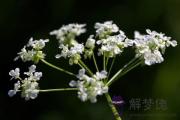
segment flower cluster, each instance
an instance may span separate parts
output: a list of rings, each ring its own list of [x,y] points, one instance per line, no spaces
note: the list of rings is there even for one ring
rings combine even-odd
[[[90,35],[85,44],[84,55],[85,60],[87,58],[91,58],[91,56],[92,56],[94,52],[93,51],[95,47],[95,41],[97,41],[93,38],[94,36],[95,35]]]
[[[70,45],[74,44],[75,41],[75,37],[81,35],[81,34],[86,32],[86,29],[84,28],[85,26],[85,24],[68,24],[70,25],[65,25],[60,28],[59,30],[55,30],[51,32],[50,31],[50,35],[56,35],[56,39],[60,40],[59,41],[60,45],[62,44],[66,45]]]
[[[127,38],[123,31],[119,29],[119,27],[111,21],[106,21],[108,22],[100,23],[96,23],[95,25],[97,41],[97,45],[101,45],[99,49],[98,55],[105,55],[105,57],[115,57],[117,55],[122,53],[124,48],[130,46],[132,46],[132,44],[131,40],[127,39]]]
[[[122,53],[124,48],[129,47],[127,46],[132,46],[133,44],[134,43],[130,40],[126,38],[126,36],[123,31],[120,30],[118,35],[109,36],[103,39],[98,40],[97,43],[97,44],[102,46],[101,47],[99,50],[99,53],[97,54],[101,55],[105,55],[107,57],[113,57],[117,55]]]
[[[42,72],[36,72],[36,67],[35,65],[31,65],[28,72],[24,72],[25,77],[26,76],[28,76],[23,79],[20,76],[20,69],[18,68],[14,69],[16,70],[11,70],[9,73],[9,74],[12,78],[10,79],[16,79],[17,81],[14,85],[14,89],[10,90],[9,89],[8,95],[12,97],[13,96],[19,91],[21,91],[21,96],[25,98],[25,100],[34,99],[36,98],[39,92],[39,88],[37,80],[38,82],[42,76]]]
[[[23,59],[21,60],[25,62],[28,61],[32,61],[36,63],[38,63],[40,59],[44,59],[45,55],[42,50],[45,46],[46,42],[50,42],[49,41],[48,39],[42,40],[44,39],[37,40],[33,40],[33,38],[30,38],[30,39],[27,45],[24,46],[21,50],[21,52],[19,52],[17,57],[14,59],[16,60],[20,58]]]
[[[81,67],[77,76],[73,73],[67,70],[65,70],[46,61],[45,58],[45,54],[42,50],[49,41],[48,39],[33,40],[33,38],[30,39],[27,45],[22,48],[15,60],[20,59],[25,62],[28,61],[32,61],[37,64],[40,60],[45,64],[60,71],[78,78],[77,82],[73,80],[69,83],[70,86],[76,88],[70,88],[58,89],[59,91],[68,90],[78,90],[78,96],[82,101],[86,101],[90,100],[93,103],[97,101],[97,96],[105,94],[108,92],[108,87],[116,80],[120,77],[125,74],[130,70],[138,66],[143,62],[147,65],[152,65],[158,63],[160,63],[164,61],[163,55],[167,47],[174,47],[178,44],[175,40],[171,40],[171,37],[167,37],[165,34],[152,31],[148,29],[146,30],[147,34],[143,35],[136,31],[133,39],[129,39],[122,30],[120,30],[118,26],[111,21],[107,21],[103,23],[96,23],[94,27],[96,32],[94,35],[92,34],[87,38],[85,43],[78,43],[77,37],[86,32],[85,24],[71,24],[62,26],[60,29],[50,32],[50,35],[55,35],[57,40],[59,41],[59,47],[60,53],[55,56],[57,59],[62,58],[68,59],[70,65],[77,64]],[[18,68],[9,72],[9,74],[12,78],[10,79],[16,79],[17,81],[14,85],[14,89],[8,92],[9,96],[13,96],[19,91],[21,91],[21,96],[27,100],[36,98],[39,92],[43,92],[43,90],[40,90],[39,91],[38,82],[42,76],[42,72],[36,72],[36,65],[29,66],[29,71],[24,73],[25,78],[23,80],[20,76],[20,69]],[[121,55],[126,48],[131,48],[135,49],[135,58],[130,61],[115,74],[109,79],[108,77],[113,66],[115,59],[111,60],[108,59],[114,58]],[[82,60],[87,59],[93,60],[95,66],[97,71],[96,73],[89,68]],[[96,57],[100,57],[103,56],[102,66],[100,66],[104,69],[100,72],[97,64]],[[86,71],[89,75],[91,76],[86,75]],[[54,91],[57,91],[55,88]],[[48,90],[44,90],[47,92]],[[52,89],[50,91],[54,90]]]
[[[119,27],[115,24],[114,25],[112,21],[107,21],[103,23],[96,23],[95,25],[96,33],[96,37],[97,35],[100,39],[105,38],[113,33],[117,33],[119,31]]]
[[[142,35],[138,32],[136,30],[135,34],[135,38],[134,42],[136,50],[136,57],[142,56],[144,58],[145,62],[145,64],[150,65],[157,63],[160,63],[164,61],[164,57],[163,59],[162,55],[165,51],[166,47],[173,46],[171,47],[175,47],[177,44],[178,43],[174,40],[171,41],[171,37],[168,37],[166,36],[162,33],[157,33],[156,31],[152,31],[148,29],[146,30],[147,34],[148,35]]]
[[[99,95],[103,95],[103,94],[108,92],[108,86],[106,86],[102,80],[106,78],[107,77],[107,73],[106,71],[96,72],[96,74],[91,77],[87,76],[85,73],[85,69],[80,69],[78,74],[77,77],[79,80],[77,81],[72,80],[69,84],[71,87],[77,87],[78,89],[78,97],[83,101],[85,101],[89,100],[93,103],[97,101],[96,97]]]
[[[61,49],[61,54],[58,54],[54,57],[58,58],[62,57],[67,58],[68,56],[69,60],[69,64],[72,65],[75,63],[76,65],[78,62],[80,58],[81,60],[81,55],[79,54],[82,54],[84,50],[84,45],[82,44],[77,43],[75,44],[71,47],[67,47],[69,46],[67,44],[66,46],[62,44],[62,45],[58,47]]]
[[[61,53],[56,55],[56,58],[58,58],[62,57],[67,58],[68,56],[69,60],[69,64],[71,65],[75,63],[76,65],[78,62],[80,58],[81,60],[81,55],[79,54],[82,54],[84,50],[84,45],[77,42],[77,40],[75,40],[75,37],[80,35],[86,31],[85,26],[85,24],[68,24],[70,25],[62,26],[59,30],[55,30],[51,32],[50,31],[50,35],[56,35],[56,37],[59,41],[59,47],[61,51]]]

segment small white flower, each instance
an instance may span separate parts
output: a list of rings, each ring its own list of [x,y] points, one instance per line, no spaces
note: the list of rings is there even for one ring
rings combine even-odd
[[[112,21],[107,21],[103,23],[97,23],[95,24],[96,34],[98,36],[101,38],[107,37],[106,36],[106,35],[110,35],[111,33],[115,33],[119,31],[119,29],[117,25],[115,23],[114,25]]]
[[[22,93],[22,97],[26,98],[25,99],[25,100],[34,99],[36,98],[39,92],[38,87],[38,83],[34,81],[31,81],[27,79],[26,78],[23,82],[22,86],[23,88]]]
[[[20,87],[20,81],[16,81],[18,82],[14,84],[14,89],[13,90],[9,90],[8,93],[9,96],[12,97],[16,94]]]
[[[133,44],[132,40],[128,39],[126,39],[126,37],[123,31],[119,31],[119,34],[118,35],[110,36],[109,36],[105,39],[101,39],[97,41],[97,44],[102,46],[101,47],[99,50],[99,51],[98,55],[102,55],[103,54],[107,57],[113,57],[117,55],[122,53],[124,48],[128,47],[133,45]]]
[[[100,72],[95,72],[97,73],[93,76],[98,80],[105,79],[107,76],[107,72],[104,70]]]
[[[26,49],[25,45],[21,50],[22,51],[18,53],[18,57],[17,57],[14,59],[15,61],[20,58],[22,59],[22,61],[26,62],[27,61],[31,61],[32,60],[34,55],[35,55],[35,51],[33,50],[26,50]]]
[[[76,38],[74,37],[81,35],[81,34],[86,32],[86,28],[85,30],[84,26],[85,28],[85,24],[68,24],[70,25],[65,25],[60,28],[59,30],[55,30],[51,32],[50,31],[50,35],[55,35],[57,39],[58,39],[60,44],[67,44],[73,40]]]
[[[155,50],[153,53],[149,51],[144,53],[145,64],[150,65],[157,63],[160,63],[164,61],[164,60],[161,54],[158,50]]]
[[[77,82],[73,80],[71,82],[70,80],[69,86],[74,87],[78,86],[77,85]]]
[[[171,47],[175,47],[177,44],[177,42],[175,40],[171,41],[171,37],[168,37],[166,36],[162,33],[157,33],[156,31],[152,31],[148,29],[146,30],[147,34],[148,35],[142,35],[138,32],[136,30],[135,34],[135,38],[134,42],[136,49],[136,56],[143,56],[144,60],[145,60],[145,64],[150,65],[157,63],[160,63],[164,61],[164,57],[163,59],[162,55],[165,51],[166,47],[173,46]]]
[[[36,65],[32,65],[29,67],[29,71],[27,72],[25,72],[23,73],[29,76],[33,74],[36,70]]]
[[[20,69],[18,68],[14,69],[16,70],[11,70],[9,73],[9,74],[12,78],[11,79],[15,78],[15,79],[19,78],[20,74]]]
[[[36,66],[35,65],[31,65],[29,68],[29,71],[28,72],[24,72],[24,74],[29,76],[29,78],[28,79],[37,81],[38,79],[39,81],[42,76],[42,72],[36,72]]]
[[[78,89],[78,97],[82,100],[80,101],[85,101],[89,100],[93,103],[94,103],[98,100],[95,98],[99,95],[103,95],[103,94],[108,92],[108,86],[105,85],[102,80],[103,79],[107,77],[107,72],[105,71],[98,72],[92,77],[87,76],[85,73],[85,69],[80,69],[78,74],[77,77],[80,80],[76,81],[73,80],[68,84],[72,87],[77,87]]]
[[[55,56],[58,60],[61,56],[62,57],[66,58],[68,56],[69,52],[69,49],[67,44],[66,46],[62,44],[59,48],[61,49],[61,54],[58,54]]]
[[[82,80],[85,75],[85,69],[80,69],[78,74],[77,77],[78,78],[81,80],[81,78]]]
[[[34,79],[36,80],[40,80],[40,79],[42,76],[42,72],[35,72],[34,75]]]
[[[62,57],[67,58],[69,58],[69,64],[71,65],[75,63],[76,65],[78,63],[79,59],[81,59],[80,53],[81,55],[84,51],[84,45],[82,44],[77,43],[75,44],[71,47],[69,49],[68,45],[65,45],[61,44],[59,48],[61,49],[61,53],[56,55],[55,57],[57,58],[57,59]]]
[[[84,45],[82,44],[77,44],[79,43],[75,44],[72,48],[71,46],[69,53],[70,56],[76,54],[82,54],[84,50]]]
[[[9,97],[13,97],[17,92],[14,90],[9,90],[8,93]]]
[[[32,49],[40,50],[44,48],[45,47],[45,43],[50,41],[48,39],[42,40],[44,39],[37,40],[33,40],[33,38],[30,38],[29,43],[28,41],[27,47],[31,47],[30,46],[34,48]]]
[[[45,55],[42,50],[45,46],[45,43],[49,41],[48,39],[42,40],[44,39],[37,40],[33,40],[33,38],[30,38],[30,39],[27,45],[22,48],[21,51],[22,52],[19,52],[17,57],[14,59],[15,61],[19,59],[20,58],[21,58],[23,62],[32,61],[36,63],[38,63],[40,59],[44,59]]]
[[[85,46],[86,47],[90,49],[93,49],[95,46],[95,39],[92,38],[95,36],[91,35],[90,36],[87,40]]]
[[[21,93],[21,96],[25,98],[27,100],[31,99],[35,99],[37,96],[39,92],[39,88],[38,83],[37,81],[40,80],[41,76],[42,78],[42,72],[36,72],[36,67],[35,65],[31,65],[29,68],[29,71],[28,72],[24,72],[24,75],[28,76],[23,79],[21,77],[19,82],[18,80],[17,83],[14,84],[14,88],[13,90],[9,90],[8,95],[10,96],[14,96],[19,89],[20,89]],[[11,70],[10,75],[14,77],[19,76],[18,71],[20,70],[16,69],[18,70],[12,71]]]

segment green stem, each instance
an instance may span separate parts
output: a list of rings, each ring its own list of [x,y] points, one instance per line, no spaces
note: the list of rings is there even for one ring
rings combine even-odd
[[[137,62],[130,67],[126,70],[123,71],[121,75],[121,76],[118,77],[120,77],[126,74],[127,73],[136,67],[141,64],[141,61],[139,61]]]
[[[109,94],[110,93],[107,93],[105,94],[108,104],[112,111],[116,120],[122,120],[120,116],[119,115],[118,111],[117,110],[113,104],[112,100]]]
[[[93,53],[93,57],[92,55],[94,63],[97,71],[99,72],[99,71],[95,57],[94,52]]]
[[[65,73],[76,77],[76,75],[75,74],[63,69],[52,64],[43,59],[41,59],[42,62],[47,65],[53,68]]]
[[[43,90],[39,90],[39,92],[51,92],[64,91],[74,91],[79,89],[76,88],[62,88],[58,89],[49,89]]]
[[[87,64],[86,66],[82,60],[79,60],[78,64],[79,63],[78,65],[80,65],[80,67],[85,68],[89,74],[89,75],[93,76],[93,74],[91,70],[87,67]]]
[[[109,62],[109,57],[107,57],[106,60],[106,68],[107,70],[108,60]]]
[[[104,54],[103,57],[103,70],[106,70],[106,58]]]
[[[111,72],[111,71],[115,62],[116,57],[114,57],[112,62],[108,73],[108,77],[107,77],[108,79],[110,74]]]
[[[110,79],[106,85],[110,86],[111,84],[119,78],[126,74],[128,72],[136,67],[141,64],[142,61],[136,58],[134,59],[133,59],[121,69]]]

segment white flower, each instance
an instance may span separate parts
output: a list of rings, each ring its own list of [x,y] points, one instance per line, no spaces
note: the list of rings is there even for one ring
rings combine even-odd
[[[95,46],[95,39],[92,38],[95,36],[91,35],[90,35],[86,42],[85,47],[90,48],[88,49],[93,49]]]
[[[87,58],[91,58],[92,54],[93,56],[93,51],[95,47],[95,41],[94,37],[93,39],[94,35],[90,35],[85,44],[84,54],[84,58],[87,59]]]
[[[78,74],[77,77],[77,79],[78,77],[81,81],[84,76],[85,74],[85,69],[80,69]]]
[[[55,58],[63,57],[66,58],[66,57],[70,57],[74,54],[82,54],[82,53],[84,50],[84,45],[82,44],[76,43],[78,44],[76,44],[73,46],[69,48],[68,45],[64,46],[66,45],[62,45],[58,48],[62,49],[61,51],[61,55],[60,53],[59,56]]]
[[[62,57],[66,58],[67,57],[69,53],[69,49],[67,44],[66,46],[62,44],[62,45],[58,47],[61,49],[61,54],[58,54],[55,56],[58,60],[61,56]]]
[[[45,46],[45,43],[49,41],[48,39],[42,40],[44,39],[37,40],[33,40],[33,38],[30,38],[30,39],[27,45],[22,48],[21,51],[22,52],[19,52],[17,57],[14,59],[15,61],[20,58],[21,58],[23,62],[30,61],[34,61],[32,62],[38,63],[40,59],[44,59],[45,55],[42,50]]]
[[[30,79],[26,79],[23,81],[22,88],[23,88],[22,93],[22,97],[26,98],[25,99],[25,100],[34,99],[36,98],[39,92],[38,87],[39,89],[38,84],[36,81],[31,81]]]
[[[82,44],[77,43],[75,44],[71,47],[68,47],[68,45],[65,45],[61,44],[59,48],[61,49],[61,54],[58,54],[55,56],[57,59],[61,57],[67,58],[68,56],[69,60],[69,64],[71,65],[75,63],[76,65],[78,63],[79,59],[81,59],[80,53],[81,55],[84,51],[84,45]]]
[[[103,94],[108,92],[108,86],[105,85],[102,80],[103,79],[107,77],[107,72],[105,71],[98,72],[92,77],[87,76],[85,73],[85,69],[80,69],[78,74],[77,77],[80,80],[76,81],[73,80],[68,84],[72,87],[77,87],[78,89],[78,96],[82,101],[86,101],[89,100],[93,103],[94,103],[98,100],[95,98],[99,95],[103,95]]]
[[[16,81],[18,82],[14,84],[14,89],[13,90],[9,90],[8,93],[9,96],[11,97],[15,95],[19,89],[20,87],[20,81]]]
[[[34,78],[33,79],[37,80],[41,80],[40,79],[42,76],[42,72],[35,72],[34,74]]]
[[[77,82],[73,80],[71,82],[70,80],[69,86],[74,87],[78,86],[77,85]]]
[[[148,51],[144,53],[145,64],[150,65],[157,63],[160,63],[164,61],[164,60],[161,54],[158,50],[156,50],[153,52]]]
[[[107,72],[104,70],[100,72],[95,72],[97,73],[93,76],[98,80],[105,79],[107,76]]]
[[[35,51],[33,50],[26,50],[26,49],[25,45],[21,50],[22,51],[18,53],[18,56],[14,59],[15,61],[20,58],[21,58],[23,62],[30,61],[32,60],[34,55],[35,55]]]
[[[35,65],[31,65],[29,68],[29,71],[28,72],[24,72],[24,74],[29,76],[29,78],[28,79],[37,81],[38,79],[39,81],[42,76],[42,72],[36,72],[36,66]]]
[[[84,45],[82,44],[77,44],[79,43],[75,44],[72,48],[71,46],[69,53],[70,56],[76,54],[82,54],[84,50]]]
[[[36,70],[36,66],[35,65],[31,65],[29,68],[29,71],[28,72],[24,72],[25,75],[31,76]]]
[[[133,43],[132,40],[128,39],[126,39],[126,37],[124,33],[125,32],[119,31],[119,34],[118,35],[110,36],[109,36],[105,39],[101,39],[97,41],[97,44],[102,46],[101,47],[99,50],[99,51],[98,55],[102,55],[103,54],[107,57],[113,57],[117,55],[122,53],[124,48],[127,47],[132,46]]]
[[[145,61],[145,64],[150,65],[157,63],[160,63],[164,61],[164,57],[163,59],[162,55],[165,51],[166,47],[173,46],[171,47],[175,47],[177,44],[177,42],[175,40],[171,41],[171,37],[168,37],[166,36],[162,33],[157,33],[156,31],[152,31],[148,29],[146,30],[147,34],[148,35],[142,35],[138,32],[136,30],[135,34],[135,38],[134,42],[136,49],[136,57],[140,56],[144,56],[143,57]]]
[[[112,21],[107,21],[103,23],[97,23],[95,24],[96,34],[98,36],[101,38],[107,37],[105,36],[112,34],[110,33],[115,33],[119,31],[119,29],[117,25],[115,23],[114,25]]]
[[[80,69],[78,75],[76,76],[79,80],[83,80],[87,82],[88,82],[92,79],[90,77],[85,74],[85,69]]]
[[[65,25],[60,28],[59,30],[55,30],[51,32],[50,31],[50,35],[56,35],[56,37],[59,41],[60,44],[69,44],[70,41],[71,43],[71,40],[74,40],[76,36],[82,35],[81,34],[86,32],[86,29],[84,28],[85,26],[85,24],[68,24],[70,25]]]
[[[9,74],[12,78],[11,79],[15,78],[15,79],[19,78],[20,74],[20,69],[18,68],[14,69],[16,70],[11,70],[9,73]]]
[[[174,47],[177,45],[177,41],[173,40],[171,42],[171,37],[164,36],[166,35],[162,33],[157,33],[156,31],[152,31],[148,29],[145,31],[149,34],[147,35],[149,38],[150,40],[150,38],[154,40],[155,44],[161,49],[165,49],[165,48],[170,46],[170,44],[173,48]]]
[[[24,72],[24,75],[28,76],[24,78],[25,79],[19,78],[19,74],[18,75],[19,71],[18,73],[19,70],[17,68],[16,72],[14,71],[12,71],[10,75],[14,77],[18,76],[18,77],[20,80],[21,81],[16,81],[18,82],[14,84],[14,88],[13,90],[9,90],[8,95],[11,96],[15,95],[18,90],[21,91],[21,96],[25,98],[27,100],[31,99],[35,99],[37,96],[39,92],[39,88],[37,80],[38,82],[42,76],[42,72],[36,72],[36,67],[35,65],[31,65],[29,68],[29,71],[28,72]],[[20,89],[22,90],[19,90]]]
[[[27,46],[30,47],[30,46],[34,48],[32,49],[40,50],[44,48],[45,47],[45,43],[50,41],[48,39],[42,40],[44,39],[37,40],[33,40],[33,38],[30,38],[29,42],[28,42]]]

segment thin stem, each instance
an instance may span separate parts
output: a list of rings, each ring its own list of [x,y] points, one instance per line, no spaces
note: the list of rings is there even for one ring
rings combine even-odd
[[[124,75],[128,72],[130,71],[136,67],[141,64],[141,61],[139,61],[137,62],[128,69],[123,71],[120,77]]]
[[[78,62],[78,65],[83,69],[85,68]]]
[[[107,57],[106,60],[106,68],[107,70],[108,60],[109,62],[109,57]]]
[[[103,70],[106,70],[106,58],[104,54],[103,57]]]
[[[51,89],[39,90],[39,92],[51,92],[64,91],[75,91],[79,89],[75,88],[61,88],[59,89]]]
[[[124,70],[126,68],[127,70],[127,68],[132,66],[132,64],[134,64],[140,59],[135,57],[133,59],[125,65],[123,67]]]
[[[85,68],[90,75],[93,76],[93,75],[92,71],[88,68],[86,64],[84,64],[84,62],[80,60],[79,59],[79,64],[77,64],[81,66],[79,67]]]
[[[114,57],[111,64],[108,74],[108,77],[106,78],[109,78],[109,76],[113,67],[113,66],[115,62],[116,57]]]
[[[121,69],[108,81],[107,85],[109,86],[115,81],[119,78],[126,74],[128,72],[136,67],[141,64],[142,61],[136,58],[134,59],[133,59]]]
[[[43,59],[41,59],[42,62],[47,65],[53,68],[65,73],[76,77],[77,76],[73,73],[63,69],[52,64]]]
[[[116,108],[113,104],[112,100],[109,94],[110,93],[107,93],[105,94],[108,104],[112,111],[116,120],[122,120],[121,117],[120,117],[118,112]]]
[[[97,71],[99,72],[99,71],[96,60],[94,53],[93,51],[93,57],[92,55],[94,63]]]

